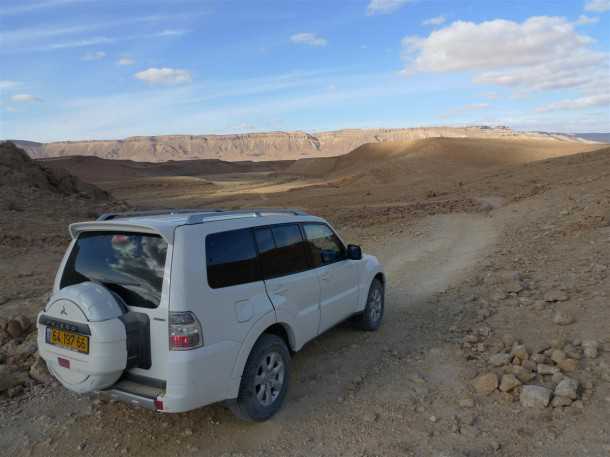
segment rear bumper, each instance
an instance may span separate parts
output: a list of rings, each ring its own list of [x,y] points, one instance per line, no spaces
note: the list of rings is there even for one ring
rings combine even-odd
[[[150,398],[139,395],[121,390],[117,389],[108,389],[99,393],[114,400],[124,402],[134,406],[136,406],[155,411],[157,410],[155,403],[155,399]]]
[[[236,397],[240,382],[240,378],[232,378],[233,367],[240,345],[232,342],[225,342],[189,351],[179,351],[171,352],[168,359],[168,381],[159,386],[140,378],[128,375],[107,390],[99,391],[101,395],[136,406],[161,412],[173,413],[184,412],[218,402]]]

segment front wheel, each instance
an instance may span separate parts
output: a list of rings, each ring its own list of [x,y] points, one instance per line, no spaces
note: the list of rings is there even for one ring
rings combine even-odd
[[[264,421],[270,418],[281,408],[287,391],[289,380],[289,367],[290,357],[288,349],[283,339],[275,335],[269,334],[263,334],[254,346],[244,368],[238,398],[230,403],[229,407],[235,415],[242,419],[252,421]]]
[[[384,313],[384,284],[377,278],[373,280],[373,281],[370,287],[365,308],[363,312],[356,316],[358,326],[362,329],[368,331],[375,331],[380,327]]]

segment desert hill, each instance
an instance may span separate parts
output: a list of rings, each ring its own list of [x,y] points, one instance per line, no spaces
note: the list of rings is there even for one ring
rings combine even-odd
[[[432,175],[447,176],[472,172],[488,168],[538,161],[550,158],[599,149],[602,145],[573,142],[564,142],[542,141],[530,139],[490,139],[468,138],[429,138],[408,142],[390,142],[367,144],[361,146],[349,153],[338,157],[303,159],[296,161],[286,169],[285,173],[313,178],[371,178],[378,182],[388,183],[398,180],[427,178]]]
[[[291,160],[309,157],[327,157],[345,154],[366,143],[379,143],[389,141],[410,141],[427,138],[438,137],[505,139],[530,139],[550,141],[554,143],[567,142],[588,142],[573,136],[538,132],[518,132],[505,127],[471,126],[473,127],[444,127],[389,129],[350,129],[322,132],[314,134],[300,131],[255,133],[224,135],[188,135],[144,136],[132,137],[120,140],[68,141],[45,143],[22,142],[18,143],[34,158],[73,156],[95,156],[108,159],[118,159],[151,162],[162,162],[172,160],[217,159],[228,161],[245,161]]]
[[[127,178],[136,178],[174,176],[198,176],[234,173],[267,172],[279,171],[291,165],[293,161],[276,161],[254,162],[250,161],[232,162],[215,159],[190,160],[159,162],[140,162],[129,160],[112,160],[89,156],[67,156],[65,157],[48,158],[37,160],[42,164],[53,169],[65,169],[84,180],[88,182],[118,181]]]

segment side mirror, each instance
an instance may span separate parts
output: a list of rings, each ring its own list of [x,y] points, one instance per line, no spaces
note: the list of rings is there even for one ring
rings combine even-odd
[[[347,246],[347,258],[351,260],[361,260],[362,258],[362,251],[360,247],[360,246],[350,244],[350,245]]]

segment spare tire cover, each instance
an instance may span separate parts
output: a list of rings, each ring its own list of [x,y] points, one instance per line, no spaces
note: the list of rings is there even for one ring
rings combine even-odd
[[[50,372],[67,388],[78,393],[92,392],[110,387],[119,379],[126,367],[127,357],[126,330],[120,318],[125,311],[115,296],[105,287],[97,283],[85,282],[61,289],[53,294],[45,310],[40,315],[38,321],[38,343],[40,355],[46,362]],[[88,338],[88,354],[58,345],[51,344],[46,334],[54,329],[58,329],[79,334]]]

